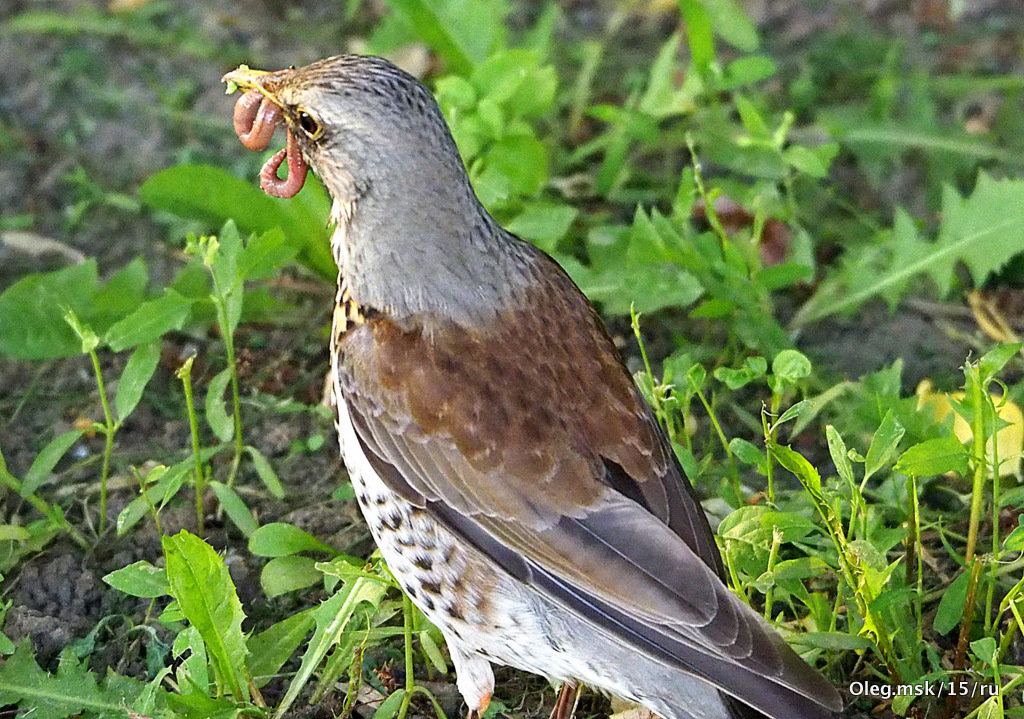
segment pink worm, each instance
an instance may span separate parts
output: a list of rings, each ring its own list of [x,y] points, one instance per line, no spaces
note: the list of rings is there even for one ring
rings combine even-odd
[[[280,108],[256,90],[250,90],[240,97],[236,103],[233,115],[234,128],[242,144],[249,149],[260,151],[267,147],[282,116]],[[292,133],[288,130],[286,148],[276,153],[264,165],[260,173],[260,186],[267,194],[280,198],[294,197],[302,188],[308,171],[308,167]],[[287,156],[288,175],[283,179],[277,177],[277,171]]]

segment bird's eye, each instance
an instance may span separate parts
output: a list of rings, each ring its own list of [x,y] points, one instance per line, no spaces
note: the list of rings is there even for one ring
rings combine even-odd
[[[297,110],[297,121],[299,126],[307,136],[313,139],[317,139],[322,133],[323,129],[321,124],[314,117],[304,110]]]

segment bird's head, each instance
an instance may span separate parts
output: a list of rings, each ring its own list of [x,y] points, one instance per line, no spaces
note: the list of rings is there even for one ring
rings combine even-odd
[[[290,198],[300,190],[308,164],[318,174],[334,200],[333,217],[338,226],[332,237],[332,249],[353,297],[363,305],[398,314],[429,311],[463,319],[487,315],[517,283],[525,282],[525,263],[516,247],[477,200],[452,136],[433,95],[421,82],[380,57],[345,55],[275,72],[255,71],[243,66],[222,78],[247,92],[235,104],[235,128],[244,145],[255,150],[265,149],[282,118],[288,129],[288,146],[268,161],[261,173],[261,186],[271,195]],[[279,179],[277,171],[287,155],[289,178]]]
[[[252,70],[244,66],[224,76],[223,80],[245,90],[255,91],[274,107],[273,125],[280,114],[291,136],[288,155],[297,150],[315,171],[337,202],[352,202],[369,193],[418,195],[414,185],[468,189],[464,167],[433,94],[417,80],[381,57],[344,55],[321,60],[303,67],[270,72]],[[249,123],[259,122],[259,118],[252,114]]]

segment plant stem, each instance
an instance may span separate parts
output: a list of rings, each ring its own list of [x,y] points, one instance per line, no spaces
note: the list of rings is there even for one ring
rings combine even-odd
[[[225,345],[227,363],[230,370],[232,397],[232,406],[234,430],[234,454],[229,474],[226,483],[230,487],[234,485],[244,448],[240,407],[240,392],[233,338],[233,331],[228,321],[224,295],[217,280],[216,273],[211,272],[214,288],[214,297],[217,314],[218,322]]]
[[[773,574],[782,538],[782,533],[779,528],[773,526],[772,530],[773,536],[766,570],[769,575]],[[772,579],[765,593],[765,599],[764,616],[767,621],[772,622],[771,610],[773,602],[774,586],[774,579]]]
[[[198,530],[201,535],[204,529],[203,495],[205,487],[204,474],[200,452],[198,420],[195,408],[191,380],[191,370],[195,355],[191,355],[176,373],[182,382],[185,396],[195,465],[194,469],[195,475],[195,506]]]
[[[100,492],[100,508],[99,533],[104,532],[107,516],[107,486],[113,442],[118,426],[113,420],[106,391],[99,359],[95,350],[90,350],[89,354],[92,361],[104,417],[104,427],[105,443],[102,461]]]
[[[415,688],[413,669],[412,630],[412,619],[413,607],[408,595],[403,592],[404,639],[405,679],[405,692],[396,719],[405,719]]]
[[[84,549],[88,549],[90,545],[89,541],[73,526],[68,522],[59,508],[48,503],[35,493],[22,494],[22,483],[8,471],[2,452],[0,450],[0,483],[6,486],[31,504],[34,508],[69,535],[74,542]]]
[[[767,491],[768,501],[770,505],[774,506],[775,502],[774,479],[774,457],[770,451],[766,451],[766,465]],[[768,414],[762,404],[762,411],[761,415],[762,425],[766,446],[770,446],[770,443],[774,441],[774,432],[769,423],[768,418]]]
[[[974,472],[968,536],[964,560],[965,566],[970,565],[974,558],[982,510],[986,464],[984,421],[983,389],[977,365],[969,365],[967,371],[969,387],[971,391],[973,446]]]

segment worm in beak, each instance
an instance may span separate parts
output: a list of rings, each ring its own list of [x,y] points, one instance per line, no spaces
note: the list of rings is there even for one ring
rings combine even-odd
[[[281,108],[257,90],[253,89],[246,92],[237,100],[233,115],[234,128],[242,144],[248,149],[261,151],[268,147],[274,132],[282,117]],[[276,153],[264,165],[260,173],[260,186],[269,195],[280,198],[294,197],[302,188],[308,171],[308,167],[290,129],[287,133],[286,148]],[[288,172],[286,178],[280,179],[276,173],[287,157]]]

